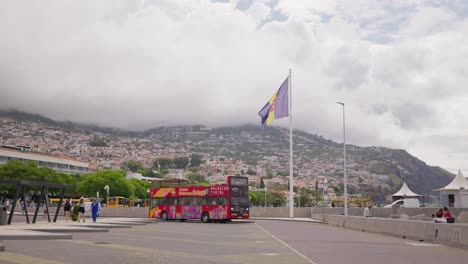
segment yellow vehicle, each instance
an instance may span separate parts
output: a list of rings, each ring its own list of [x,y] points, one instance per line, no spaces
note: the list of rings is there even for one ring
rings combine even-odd
[[[60,198],[50,198],[49,201],[49,206],[55,206],[60,202]],[[76,204],[78,204],[80,200],[79,198],[75,199],[70,199],[73,205]],[[92,201],[88,198],[84,198],[84,202],[90,202]],[[65,197],[62,201],[62,203],[65,203],[66,199]]]
[[[151,203],[151,199],[137,199],[130,202],[130,204],[134,207],[150,207]]]
[[[363,197],[359,195],[348,195],[348,206],[351,207],[366,207],[370,205],[372,205],[371,199],[366,197]],[[344,197],[340,196],[337,200],[333,200],[333,202],[334,206],[339,207],[343,207],[344,205]]]
[[[128,198],[117,196],[113,196],[115,197],[107,197],[107,207],[112,208],[116,208],[129,207],[130,200]]]

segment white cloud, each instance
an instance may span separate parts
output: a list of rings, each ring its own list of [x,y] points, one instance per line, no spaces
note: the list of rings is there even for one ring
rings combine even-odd
[[[468,60],[468,23],[462,2],[442,4],[425,1],[374,1],[370,0],[350,1],[341,0],[305,1],[284,0],[222,3],[208,0],[113,1],[10,1],[0,9],[0,70],[1,108],[13,108],[43,114],[53,118],[90,122],[125,128],[139,129],[162,125],[199,124],[214,126],[260,122],[257,113],[286,77],[289,68],[293,68],[294,127],[341,141],[341,109],[335,102],[346,102],[348,138],[351,144],[380,145],[407,149],[429,163],[450,168],[465,167],[467,153],[462,151],[454,138],[461,138],[467,129],[468,112],[464,108],[468,93],[464,86],[468,81],[466,64]],[[278,120],[276,124],[287,125],[287,120]]]

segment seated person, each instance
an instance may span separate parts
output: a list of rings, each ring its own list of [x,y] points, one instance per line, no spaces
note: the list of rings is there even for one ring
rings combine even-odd
[[[370,210],[372,206],[369,206],[365,208],[364,211],[364,217],[371,217],[373,216],[371,212],[370,211]]]
[[[446,223],[447,221],[444,217],[444,212],[442,208],[440,208],[436,211],[435,215],[433,215],[435,218],[435,222],[438,223]]]
[[[454,218],[449,211],[447,207],[444,207],[443,210],[443,217],[446,219],[447,223],[454,223],[455,218],[454,220]]]

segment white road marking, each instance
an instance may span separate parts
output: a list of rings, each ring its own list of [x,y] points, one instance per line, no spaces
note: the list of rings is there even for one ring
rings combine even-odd
[[[281,254],[276,253],[263,253],[260,255],[271,256],[277,256]]]
[[[307,257],[289,245],[280,239],[275,236],[265,229],[257,224],[258,223],[255,223],[259,228],[284,245],[309,262],[313,264],[318,264]]]
[[[419,242],[411,243],[410,242],[405,244],[413,246],[426,247],[437,247],[442,246],[438,244],[424,243]]]

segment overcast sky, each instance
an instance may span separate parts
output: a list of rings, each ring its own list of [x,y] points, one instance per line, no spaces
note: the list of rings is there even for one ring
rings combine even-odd
[[[404,149],[431,165],[441,166],[453,172],[461,167],[468,175],[468,0],[390,0],[386,1],[364,0],[244,0],[222,1],[195,0],[123,1],[5,1],[0,9],[0,109],[10,108],[41,114],[54,119],[96,123],[102,125],[137,130],[165,125],[203,124],[210,127],[260,123],[257,113],[276,91],[292,68],[293,118],[294,127],[342,142],[342,107],[335,102],[344,102],[346,106],[347,143],[365,146],[375,145]],[[275,121],[275,125],[288,126],[288,118]]]

